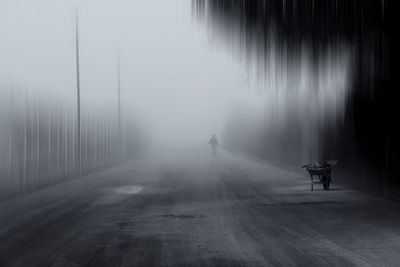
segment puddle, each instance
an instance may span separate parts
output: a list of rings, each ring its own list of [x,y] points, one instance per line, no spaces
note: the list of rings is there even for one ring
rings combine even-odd
[[[122,201],[129,199],[133,194],[137,194],[143,190],[143,186],[133,185],[126,185],[112,188],[108,188],[101,197],[92,204],[96,206],[101,205],[111,205],[116,204]]]
[[[115,193],[124,194],[136,194],[142,191],[143,189],[143,187],[142,186],[134,185],[128,185],[120,187],[114,189],[115,191]]]

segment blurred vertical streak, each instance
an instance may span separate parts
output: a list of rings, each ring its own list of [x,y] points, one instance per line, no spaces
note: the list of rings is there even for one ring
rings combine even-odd
[[[40,147],[40,96],[39,92],[36,96],[36,173],[35,190],[38,188],[40,179],[40,156],[41,152]]]
[[[59,115],[59,121],[60,119],[59,127],[60,131],[59,132],[60,152],[60,157],[59,155],[60,161],[60,176],[62,181],[65,179],[64,158],[65,143],[64,140],[64,113],[65,107],[63,103],[60,104]]]
[[[111,134],[112,136],[112,158],[113,162],[117,162],[118,161],[116,157],[116,141],[119,142],[116,139],[116,128],[118,132],[119,131],[118,127],[118,123],[116,126],[115,121],[115,117],[113,117],[112,122]]]
[[[104,139],[103,143],[104,149],[104,165],[107,164],[107,152],[108,145],[107,141],[108,137],[107,135],[108,123],[108,114],[106,109],[104,112]]]
[[[118,125],[119,135],[118,148],[119,156],[118,160],[122,160],[122,155],[121,151],[122,147],[122,139],[121,112],[121,82],[120,65],[120,51],[118,51]]]
[[[27,140],[28,142],[27,138],[28,132],[27,134],[28,120],[28,94],[26,89],[25,91],[25,105],[24,124],[24,143],[23,162],[23,166],[24,164],[23,171],[23,177],[22,181],[20,185],[20,188],[23,193],[25,192],[25,187],[27,179]]]
[[[68,175],[68,139],[68,107],[66,107],[65,110],[65,130],[64,135],[65,145],[64,164],[64,177],[67,177]]]
[[[198,20],[200,21],[204,20],[205,16],[206,8],[206,1],[204,0],[192,0],[191,9],[192,7],[192,17],[194,17]]]
[[[13,86],[11,86],[10,105],[10,120],[9,125],[10,127],[9,132],[10,136],[9,137],[9,167],[9,184],[11,192],[12,193],[14,193],[13,172],[12,170],[13,166],[13,145],[14,125],[14,94],[13,90],[14,90]]]
[[[52,150],[51,141],[52,141],[51,134],[51,129],[52,125],[51,120],[51,106],[49,106],[48,115],[48,143],[47,160],[48,158],[47,165],[47,176],[50,177],[51,175],[51,154]]]
[[[99,113],[99,137],[98,144],[97,144],[99,148],[99,154],[98,163],[101,165],[103,162],[103,145],[102,147],[103,141],[103,126],[102,121],[103,123],[103,117],[102,113]]]
[[[94,160],[95,168],[99,167],[98,166],[97,164],[98,164],[99,155],[98,142],[99,131],[98,122],[98,116],[94,116],[94,122],[95,132],[96,134],[94,136]]]
[[[77,137],[78,163],[78,176],[82,175],[81,174],[82,168],[81,155],[82,157],[81,144],[81,118],[80,109],[81,105],[80,92],[80,70],[79,63],[80,65],[79,54],[79,14],[77,9],[76,14],[76,67],[77,89]]]
[[[102,153],[102,157],[101,166],[104,166],[105,162],[105,116],[104,109],[101,116],[101,141]]]
[[[74,176],[75,174],[75,138],[75,109],[73,108],[72,109],[71,115],[72,119],[71,125],[72,123],[71,140],[72,138],[71,145],[72,149],[71,156],[72,156],[71,163],[71,175]],[[73,107],[73,104],[72,106]]]
[[[230,120],[229,130],[226,135],[231,145],[266,158],[296,165],[300,162],[321,158],[335,158],[340,160],[342,173],[337,179],[356,187],[376,191],[385,191],[387,196],[390,190],[400,192],[400,176],[398,154],[398,135],[393,126],[396,103],[398,91],[389,74],[389,54],[396,53],[398,46],[392,46],[392,27],[397,31],[397,19],[390,21],[392,8],[387,6],[396,1],[372,0],[320,0],[291,1],[273,0],[236,1],[228,0],[194,0],[192,4],[192,11],[200,22],[206,13],[205,25],[211,37],[224,42],[241,59],[245,59],[245,66],[254,80],[265,79],[253,87],[264,89],[269,93],[265,98],[270,104],[264,112],[257,111],[268,120],[262,131],[256,123],[248,123],[245,117],[252,119],[253,114],[245,110],[234,113],[243,113],[244,118]],[[202,12],[204,1],[206,11]],[[398,178],[396,185],[393,176]]]
[[[82,110],[81,111],[81,130],[80,128],[81,134],[81,159],[82,175],[85,174],[86,168],[86,143],[87,145],[86,130],[87,125],[86,122],[86,118],[87,110]],[[85,108],[87,109],[87,107]]]
[[[111,123],[110,112],[107,112],[107,154],[107,158],[108,164],[111,160],[111,144],[110,139],[111,141],[111,136],[110,131],[111,133],[111,126],[110,128]]]
[[[92,120],[92,116],[93,117],[97,115],[93,114],[90,116],[89,115],[89,120]],[[96,134],[96,133],[97,132],[93,133]],[[92,122],[91,124],[93,124]],[[92,142],[91,140],[90,142]]]
[[[95,168],[94,155],[94,126],[93,113],[91,113],[90,116],[90,124],[89,122],[90,130],[90,168],[93,169]]]
[[[118,122],[115,121],[117,120],[113,120],[114,124],[113,130],[114,146],[114,160],[115,162],[119,161],[119,152],[118,145],[120,141],[119,138],[120,134],[120,129],[118,127]]]
[[[107,161],[110,163],[112,159],[112,154],[111,137],[111,121],[110,112],[108,112],[107,117],[107,150]]]
[[[56,116],[56,155],[56,175],[59,181],[60,173],[61,175],[60,166],[60,155],[61,151],[60,146],[61,145],[60,142],[60,107],[61,106],[57,105]]]

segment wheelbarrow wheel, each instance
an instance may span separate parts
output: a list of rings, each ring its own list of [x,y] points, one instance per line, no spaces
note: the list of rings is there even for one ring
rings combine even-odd
[[[329,189],[330,184],[328,180],[327,182],[323,183],[324,190],[329,190]]]

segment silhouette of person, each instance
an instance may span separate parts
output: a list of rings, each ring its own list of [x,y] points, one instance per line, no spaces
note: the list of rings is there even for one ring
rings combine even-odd
[[[213,134],[211,138],[208,143],[209,144],[211,145],[212,150],[214,157],[217,153],[218,141],[214,134]]]

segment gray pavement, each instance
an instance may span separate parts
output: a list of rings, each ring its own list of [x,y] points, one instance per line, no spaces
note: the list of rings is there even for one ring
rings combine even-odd
[[[157,153],[129,163],[55,186],[0,204],[0,266],[217,266],[400,266],[400,204],[359,193],[334,184],[331,191],[318,190],[311,192],[308,178],[305,173],[288,171],[273,165],[220,151],[217,157],[212,157],[207,146],[190,152],[181,151]]]

